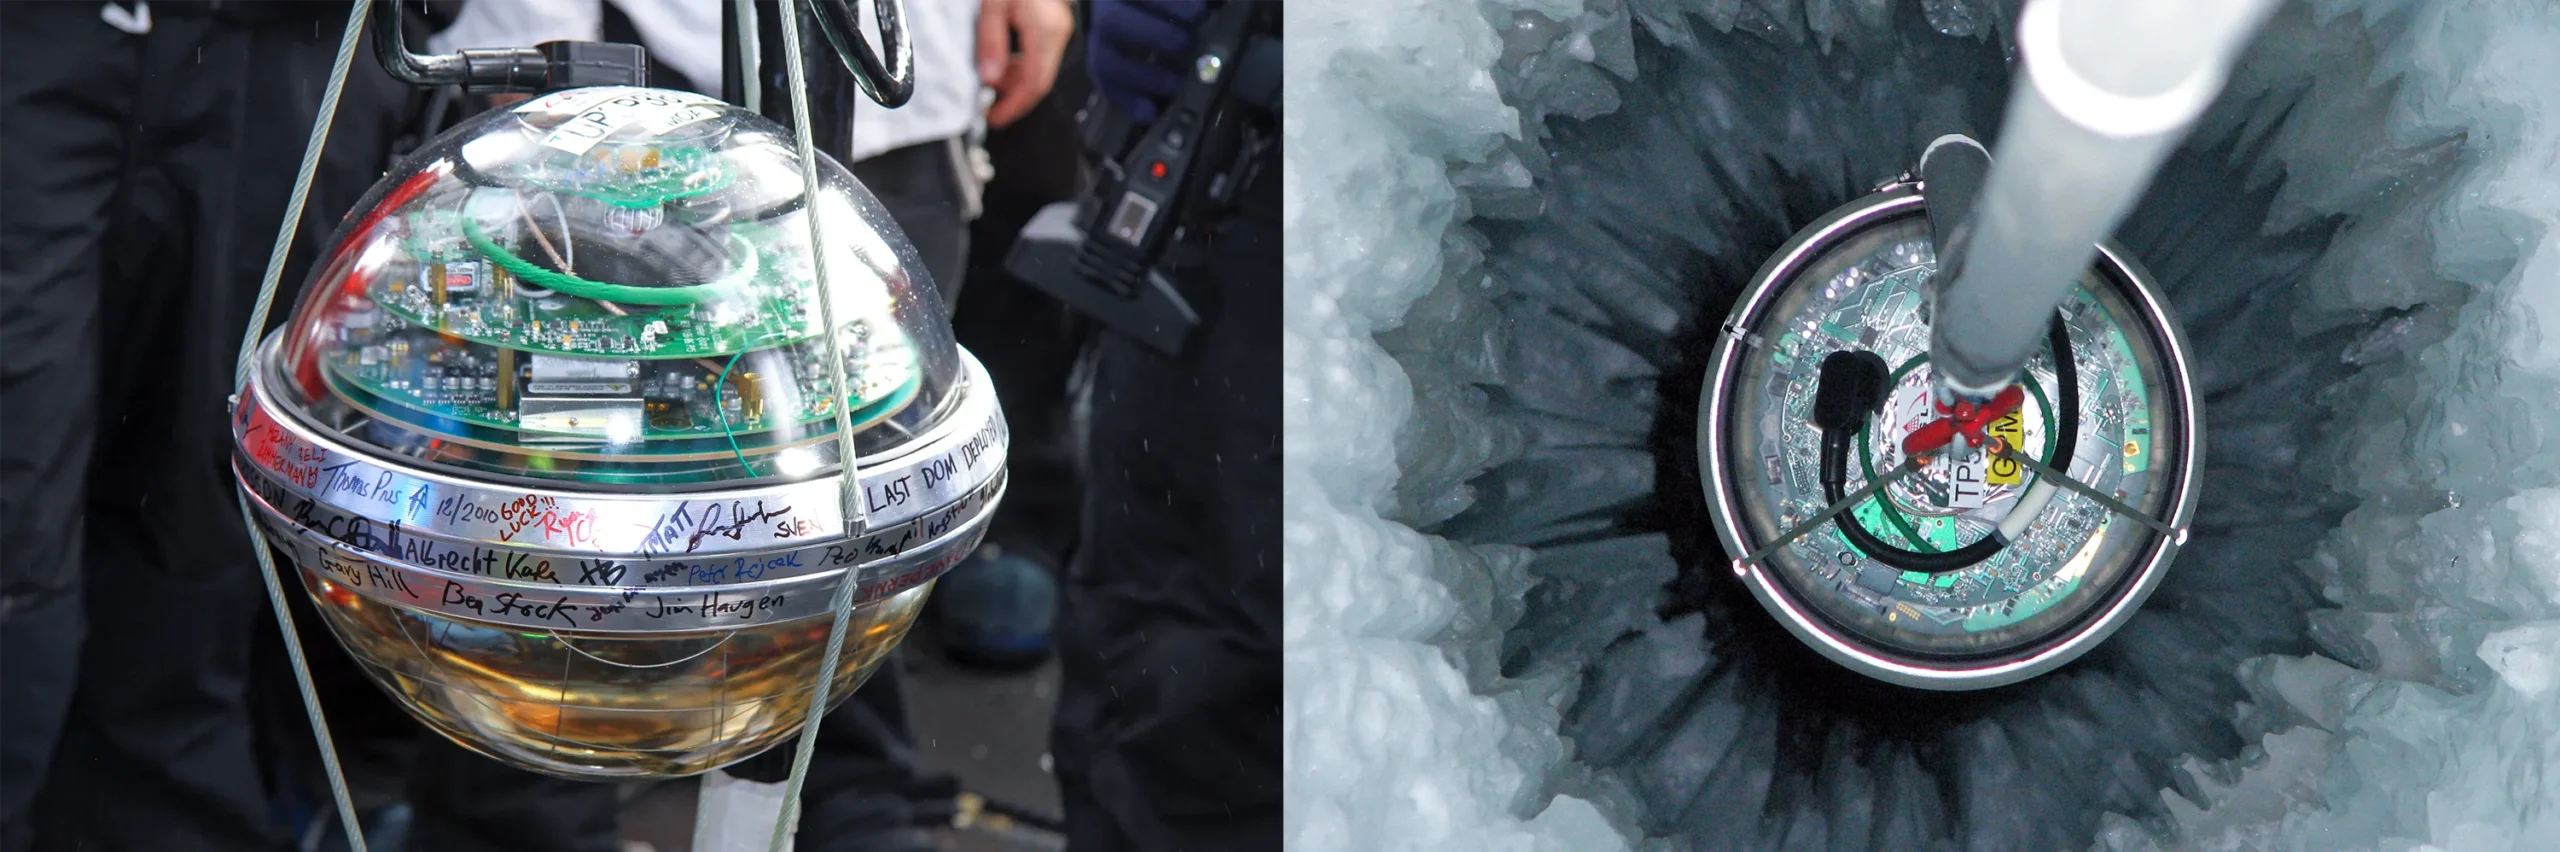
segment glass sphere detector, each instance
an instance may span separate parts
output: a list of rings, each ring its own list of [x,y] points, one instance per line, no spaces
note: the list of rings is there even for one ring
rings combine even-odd
[[[1849,453],[1847,488],[1855,491],[1902,465],[1900,440],[1931,419],[1930,283],[1938,265],[1921,190],[1906,179],[1832,212],[1787,242],[1747,287],[1712,355],[1701,404],[1698,445],[1711,515],[1737,574],[1774,618],[1818,652],[1864,675],[1907,686],[1945,690],[1986,688],[2028,679],[2077,658],[2122,624],[2157,584],[2183,538],[2112,511],[2084,494],[2063,490],[2029,501],[2038,473],[1959,442],[1849,510],[1846,518],[1896,549],[1945,554],[1991,535],[2024,503],[2036,516],[1994,556],[1958,570],[1929,574],[1898,570],[1865,554],[1831,523],[1783,544],[1781,536],[1831,506],[1820,480],[1822,434],[1812,420],[1823,361],[1834,352],[1872,352],[1890,369],[1882,401]],[[2178,531],[2187,528],[2201,456],[2189,354],[2150,277],[2120,249],[2106,245],[2060,309],[2056,329],[2068,346],[2041,352],[2027,366],[2024,404],[1989,427],[1990,435]]]
[[[819,195],[808,198],[791,132],[768,119],[708,97],[655,89],[611,87],[567,90],[479,116],[442,136],[376,187],[346,220],[286,325],[262,344],[251,385],[235,406],[238,480],[334,632],[379,684],[428,725],[468,747],[522,768],[577,777],[693,775],[753,755],[795,733],[806,718],[840,584],[857,583],[857,608],[830,696],[848,696],[906,633],[934,579],[975,545],[1002,491],[1007,434],[984,370],[954,342],[937,292],[885,209],[838,164],[821,156]],[[854,431],[864,528],[847,531],[839,492],[838,421],[847,413]],[[822,322],[817,287],[828,287],[838,327]],[[813,209],[827,237],[811,245]]]

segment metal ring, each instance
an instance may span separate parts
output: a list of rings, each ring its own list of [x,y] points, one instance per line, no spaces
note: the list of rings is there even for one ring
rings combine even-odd
[[[592,588],[524,583],[455,575],[412,566],[311,534],[252,493],[244,492],[275,545],[287,551],[300,569],[315,578],[380,603],[481,623],[545,630],[590,633],[649,633],[733,629],[830,615],[831,599],[840,582],[856,582],[855,606],[870,604],[932,581],[973,551],[991,516],[983,513],[921,547],[887,559],[820,574],[729,586]]]
[[[1893,654],[1854,644],[1817,625],[1829,624],[1764,564],[1733,563],[1736,573],[1759,602],[1804,643],[1842,665],[1902,686],[1935,690],[1984,688],[2027,680],[2080,656],[2122,626],[2156,587],[2181,543],[2163,535],[2151,540],[2121,590],[2102,607],[2090,613],[2062,641],[2033,646],[1995,661],[1946,662]],[[2167,523],[2182,530],[2188,527],[2197,498],[2196,483],[2205,453],[2199,405],[2189,369],[2189,347],[2149,276],[2115,245],[2100,243],[2097,263],[2151,332],[2160,357],[2161,383],[2176,401],[2176,422],[2188,441],[2169,482]],[[1773,305],[1787,281],[1836,243],[1867,228],[1921,213],[1923,198],[1913,187],[1896,186],[1843,205],[1803,229],[1762,265],[1726,325],[1747,334]],[[1729,404],[1720,389],[1734,381],[1745,347],[1743,333],[1718,335],[1700,400],[1697,445],[1714,530],[1728,553],[1751,553],[1755,537],[1745,528],[1733,489],[1724,424]]]
[[[377,455],[354,451],[280,407],[267,387],[268,371],[258,370],[233,416],[234,441],[253,473],[344,514],[454,542],[544,551],[556,554],[653,559],[681,554],[747,554],[769,550],[776,541],[830,542],[845,538],[841,496],[832,476],[775,485],[687,493],[676,499],[654,494],[618,494],[495,486],[420,468],[383,463]],[[871,529],[884,531],[938,513],[994,478],[1004,465],[1010,433],[991,392],[962,394],[958,410],[908,448],[881,455],[858,471]],[[975,358],[962,351],[959,356],[969,385],[984,388],[990,380]],[[266,343],[271,356],[280,334]]]
[[[682,553],[656,558],[620,558],[590,553],[495,545],[457,540],[393,522],[386,524],[346,513],[287,488],[270,477],[253,475],[234,459],[236,483],[297,526],[322,539],[433,571],[486,579],[586,587],[700,587],[776,580],[833,570],[868,559],[890,558],[994,508],[994,485],[1003,481],[1003,473],[943,510],[847,541],[815,542],[803,539],[788,540],[788,546],[748,552]]]

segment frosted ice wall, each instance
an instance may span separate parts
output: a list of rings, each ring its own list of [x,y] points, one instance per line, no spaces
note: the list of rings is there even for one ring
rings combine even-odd
[[[1500,51],[1489,29],[1470,4],[1384,4],[1341,0],[1289,4],[1285,203],[1287,228],[1285,506],[1286,832],[1292,849],[1400,848],[1606,850],[1625,846],[1586,803],[1528,807],[1522,794],[1563,755],[1552,690],[1507,683],[1494,673],[1490,654],[1527,584],[1521,549],[1456,545],[1383,518],[1397,477],[1396,436],[1416,402],[1402,370],[1372,338],[1444,277],[1443,234],[1464,216],[1445,164],[1484,157],[1518,123],[1485,71]]]
[[[2141,617],[2077,666],[2017,688],[1965,696],[1917,695],[1857,681],[1796,646],[1739,593],[1686,566],[1714,562],[1687,451],[1704,338],[1752,271],[1791,230],[1904,167],[1922,114],[1961,114],[1996,128],[2009,3],[1755,0],[1391,4],[1304,0],[1289,4],[1288,833],[1292,849],[1523,848],[1710,848],[2560,848],[2560,449],[2545,437],[2560,421],[2560,14],[2538,2],[2297,4],[2277,17],[2224,98],[2119,235],[2162,280],[2198,351],[2211,445],[2198,537]]]

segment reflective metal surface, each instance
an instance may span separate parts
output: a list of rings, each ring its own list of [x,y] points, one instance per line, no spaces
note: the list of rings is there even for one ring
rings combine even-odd
[[[799,732],[823,676],[835,702],[850,694],[906,634],[936,579],[975,548],[1003,495],[1009,434],[984,368],[954,344],[936,290],[880,204],[834,161],[819,163],[826,239],[812,243],[801,169],[780,125],[711,99],[660,90],[612,88],[562,91],[465,122],[385,179],[347,220],[289,322],[259,348],[251,382],[232,408],[237,484],[334,634],[374,680],[424,723],[466,747],[528,770],[586,779],[697,774],[754,755]],[[850,586],[853,608],[840,665],[821,673],[838,591]],[[843,505],[837,415],[854,430],[857,506]],[[824,286],[841,325],[825,329],[816,298]]]
[[[1733,555],[1755,552],[1827,506],[1818,480],[1819,436],[1809,417],[1819,362],[1833,350],[1874,351],[1896,370],[1887,405],[1850,460],[1852,491],[1901,462],[1898,439],[1928,418],[1928,286],[1936,265],[1921,197],[1908,186],[1895,186],[1841,208],[1798,234],[1764,267],[1738,304],[1711,359],[1701,403],[1699,446],[1708,499],[1720,539]],[[1982,564],[1935,576],[1902,572],[1871,560],[1828,525],[1737,572],[1758,600],[1803,641],[1847,667],[1886,681],[1930,689],[1974,689],[2015,682],[2053,669],[2098,644],[2138,608],[2173,558],[2178,541],[2077,495],[2057,496],[2018,540]],[[2029,401],[2006,436],[2037,459],[2050,458],[2060,441],[2076,441],[2068,475],[2183,529],[2194,504],[2200,445],[2185,347],[2144,272],[2107,247],[2064,307],[2082,398],[2079,434],[2058,435],[2053,355],[2041,354],[2029,366]],[[2017,502],[2035,474],[1977,451],[1946,453],[1851,511],[1860,523],[1899,547],[1943,551],[1988,534]]]

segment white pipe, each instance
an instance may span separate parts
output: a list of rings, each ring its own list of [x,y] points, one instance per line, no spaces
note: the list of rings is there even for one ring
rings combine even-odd
[[[1988,396],[2011,383],[2044,339],[2050,316],[2139,197],[2157,169],[2218,94],[2236,57],[2274,8],[2274,0],[2030,0],[2017,23],[2023,74],[2012,95],[1989,175],[1953,254],[1941,264],[1930,363],[1946,388],[1968,396]]]
[[[694,831],[690,848],[696,852],[766,852],[777,822],[781,819],[786,788],[784,783],[765,783],[742,780],[718,769],[703,775],[698,794]],[[787,851],[793,848],[797,838],[787,838],[782,848]],[[796,835],[796,819],[791,830]]]

